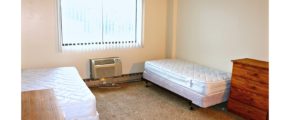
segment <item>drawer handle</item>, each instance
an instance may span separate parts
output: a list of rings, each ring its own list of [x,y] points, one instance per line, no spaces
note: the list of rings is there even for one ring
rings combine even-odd
[[[254,99],[252,98],[250,98],[250,101],[254,101]]]
[[[248,83],[248,85],[251,89],[256,90],[257,89],[256,84],[250,83]]]
[[[260,74],[256,73],[248,72],[246,73],[252,76],[258,76]]]
[[[251,86],[251,89],[256,90],[256,87],[255,86]]]

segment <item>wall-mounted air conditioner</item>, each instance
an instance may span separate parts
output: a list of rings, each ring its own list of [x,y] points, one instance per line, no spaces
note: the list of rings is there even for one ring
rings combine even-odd
[[[102,78],[118,76],[122,75],[122,66],[121,61],[119,57],[110,57],[106,58],[98,58],[90,59],[90,69],[91,79],[98,79]]]

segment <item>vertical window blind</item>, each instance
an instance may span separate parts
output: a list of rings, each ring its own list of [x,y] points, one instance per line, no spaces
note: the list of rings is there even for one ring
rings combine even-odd
[[[97,50],[119,48],[123,48],[142,47],[142,0],[60,0],[59,10],[60,32],[60,45],[62,50],[65,51],[78,50],[76,51]]]

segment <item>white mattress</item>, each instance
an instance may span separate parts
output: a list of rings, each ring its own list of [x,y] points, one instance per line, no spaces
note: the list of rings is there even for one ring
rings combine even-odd
[[[224,91],[230,87],[231,74],[210,68],[200,65],[185,61],[181,60],[173,59],[165,59],[161,60],[145,61],[145,71],[148,73],[154,73],[178,84],[182,85],[191,89],[202,95],[209,95],[217,93]]]
[[[58,68],[36,69],[32,69],[22,70],[22,83],[21,87],[22,91],[36,90],[43,89],[53,89],[59,106],[63,112],[66,120],[94,120],[99,119],[98,114],[96,110],[96,102],[95,97],[83,81],[79,75],[78,70],[74,67],[60,67]]]

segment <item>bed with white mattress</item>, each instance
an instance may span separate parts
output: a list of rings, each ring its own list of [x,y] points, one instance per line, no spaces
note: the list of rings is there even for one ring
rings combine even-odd
[[[59,67],[57,68],[35,69],[26,69],[22,70],[22,74],[21,89],[23,91],[37,90],[44,89],[53,89],[58,103],[59,108],[61,109],[64,114],[66,120],[98,120],[99,118],[98,113],[96,109],[96,101],[95,97],[86,85],[79,75],[78,70],[74,67]]]
[[[205,108],[226,101],[228,98],[230,87],[231,74],[200,65],[190,62],[182,60],[174,59],[165,59],[161,60],[154,60],[145,62],[145,70],[142,77],[151,82],[163,87],[184,97],[192,101],[192,103],[201,107]]]

